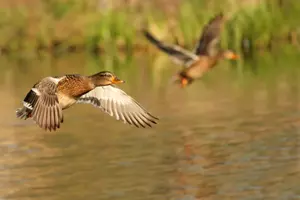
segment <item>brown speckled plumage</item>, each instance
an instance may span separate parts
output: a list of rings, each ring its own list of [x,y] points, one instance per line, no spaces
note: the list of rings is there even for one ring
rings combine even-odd
[[[65,78],[60,81],[57,85],[57,91],[71,97],[75,97],[76,98],[81,96],[86,93],[95,88],[95,87],[90,81],[90,80],[87,76],[75,75],[65,75]]]
[[[123,91],[111,85],[124,82],[110,72],[104,71],[90,76],[72,75],[67,75],[60,77],[48,77],[44,78],[33,86],[24,99],[22,108],[19,108],[16,112],[17,118],[26,119],[32,117],[35,122],[42,128],[46,130],[56,130],[63,121],[63,114],[62,110],[68,108],[76,103],[90,103],[118,119],[138,127],[146,127],[156,123],[157,118],[153,116],[149,113],[132,98]]]

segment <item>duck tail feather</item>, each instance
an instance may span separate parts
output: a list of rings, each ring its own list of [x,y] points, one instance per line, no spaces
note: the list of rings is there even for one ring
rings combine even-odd
[[[32,110],[24,106],[25,107],[19,108],[16,110],[16,114],[17,118],[24,119],[25,119],[25,120],[31,116],[31,114]]]

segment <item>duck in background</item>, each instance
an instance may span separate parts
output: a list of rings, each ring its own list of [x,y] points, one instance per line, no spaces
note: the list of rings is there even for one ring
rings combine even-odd
[[[165,42],[160,41],[147,30],[143,29],[142,31],[145,37],[160,50],[166,53],[171,57],[174,62],[183,66],[183,69],[176,74],[174,78],[174,82],[180,83],[182,87],[184,87],[190,84],[195,80],[201,78],[204,74],[217,65],[218,61],[222,59],[229,59],[234,60],[238,58],[237,54],[230,50],[225,50],[220,48],[221,31],[224,29],[224,25],[227,19],[222,12],[214,17],[207,23],[203,29],[202,34],[198,43],[194,51],[193,52],[186,50],[181,47],[177,45],[173,45],[164,43]]]

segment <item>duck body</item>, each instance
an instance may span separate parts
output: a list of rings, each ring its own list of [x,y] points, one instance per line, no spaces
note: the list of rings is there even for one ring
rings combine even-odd
[[[63,115],[62,110],[66,109],[77,103],[90,103],[108,113],[116,118],[139,127],[151,126],[151,123],[156,123],[157,118],[151,115],[132,98],[123,91],[112,85],[124,82],[111,73],[105,71],[90,76],[74,75],[66,75],[59,77],[46,77],[34,85],[24,98],[23,103],[23,107],[18,109],[16,112],[18,118],[24,119],[31,118],[41,127],[47,130],[56,130],[63,121]]]
[[[218,60],[215,56],[214,58],[205,56],[200,56],[198,60],[190,64],[192,65],[189,66],[184,68],[179,74],[182,75],[184,74],[184,77],[190,79],[197,79],[202,77],[204,73],[216,66],[218,62]]]
[[[212,56],[208,56],[204,55],[198,56],[198,59],[193,62],[192,62],[182,69],[177,75],[177,80],[180,80],[182,87],[183,87],[192,83],[195,79],[199,79],[206,73],[217,65],[219,61],[225,57],[226,58],[235,59],[236,57],[237,56],[230,51],[226,50],[227,51],[221,51],[216,54],[217,55]]]
[[[57,89],[57,95],[60,106],[63,109],[69,108],[71,106],[76,103],[79,98],[83,95],[92,90],[96,87],[91,80],[91,78],[86,76],[76,75],[67,75],[61,78],[58,78]]]

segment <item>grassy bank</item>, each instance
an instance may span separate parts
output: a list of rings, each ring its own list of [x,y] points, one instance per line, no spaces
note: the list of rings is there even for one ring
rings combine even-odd
[[[0,2],[0,24],[1,28],[0,35],[0,46],[3,52],[20,51],[44,51],[59,52],[84,50],[94,52],[103,51],[114,52],[120,50],[132,51],[147,49],[150,45],[139,32],[140,28],[146,24],[157,36],[171,42],[177,40],[180,44],[192,48],[199,35],[204,24],[217,12],[222,11],[230,14],[231,19],[223,36],[223,45],[238,50],[242,48],[250,50],[256,47],[272,47],[282,41],[297,44],[300,24],[296,21],[300,16],[300,2],[291,0],[282,1],[274,0],[259,3],[254,0],[238,1],[210,0],[212,1],[186,0],[153,1],[147,2],[140,0],[131,1],[117,0],[113,1],[99,0],[84,1],[80,0],[31,0],[25,1],[13,0]]]

